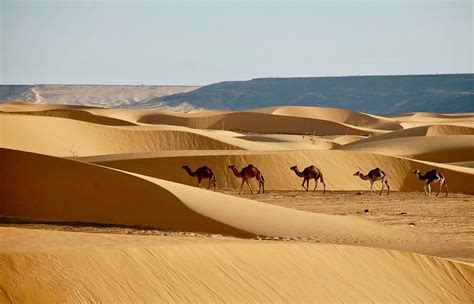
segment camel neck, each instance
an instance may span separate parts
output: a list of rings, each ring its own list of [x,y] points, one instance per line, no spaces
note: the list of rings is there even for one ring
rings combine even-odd
[[[292,170],[298,175],[296,176],[303,177],[303,173],[298,170],[298,168],[292,168]]]
[[[196,172],[193,172],[190,168],[186,167],[185,169],[186,171],[190,176],[194,177],[196,176]]]
[[[231,168],[231,169],[235,176],[237,177],[241,177],[241,175],[239,171],[234,167]]]
[[[361,173],[360,172],[359,177],[363,180],[368,180],[371,178],[367,175],[364,175]]]
[[[427,179],[425,175],[424,177],[419,171],[417,174],[417,175],[420,181],[421,180],[426,180]]]

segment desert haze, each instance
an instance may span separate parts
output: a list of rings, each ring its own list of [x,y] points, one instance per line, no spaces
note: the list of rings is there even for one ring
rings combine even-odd
[[[85,302],[280,302],[473,303],[474,296],[474,113],[440,114],[420,112],[383,116],[333,108],[293,106],[277,106],[240,111],[196,109],[184,112],[161,109],[123,109],[55,103],[33,103],[18,100],[0,104],[0,303]],[[216,180],[216,191],[207,190],[209,181]],[[266,192],[258,194],[258,178]],[[185,88],[184,93],[197,88]]]

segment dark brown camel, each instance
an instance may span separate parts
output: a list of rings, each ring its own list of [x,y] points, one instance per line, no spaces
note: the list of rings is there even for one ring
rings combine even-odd
[[[315,185],[313,191],[313,193],[316,189],[318,184],[318,179],[320,179],[322,184],[324,188],[323,193],[324,195],[326,186],[323,177],[323,175],[320,169],[313,165],[306,167],[301,173],[298,169],[297,166],[293,166],[289,169],[292,170],[296,173],[297,176],[302,177],[304,178],[302,183],[303,189],[304,187],[307,192],[309,189],[309,183],[310,179],[314,179],[315,181]],[[306,181],[306,185],[305,187],[305,183]]]
[[[387,181],[388,180],[388,176],[381,169],[377,168],[376,168],[372,170],[366,175],[365,175],[359,171],[358,171],[353,175],[359,177],[364,180],[369,180],[371,185],[371,193],[376,190],[373,190],[373,185],[375,181],[381,180],[382,186],[381,190],[379,194],[380,195],[381,195],[384,189],[384,183],[387,187],[387,195],[389,195],[390,189],[390,187]]]
[[[419,170],[415,170],[411,172],[415,174],[416,174],[419,180],[424,181],[426,181],[426,185],[424,186],[424,190],[426,195],[429,196],[431,195],[431,184],[434,183],[439,183],[440,185],[439,191],[437,192],[436,196],[438,196],[442,189],[442,188],[444,184],[445,188],[446,198],[448,195],[448,187],[446,179],[441,173],[434,169],[430,171],[429,171],[424,175],[421,174]]]
[[[242,182],[241,187],[239,192],[239,196],[241,194],[244,183],[248,183],[247,184],[250,190],[251,194],[253,193],[252,189],[249,183],[249,180],[255,177],[259,184],[259,188],[258,193],[258,195],[262,189],[262,193],[264,193],[264,184],[265,180],[263,176],[259,170],[254,166],[250,164],[246,167],[245,167],[239,172],[235,166],[236,165],[231,165],[227,168],[231,169],[235,176],[239,178],[242,178]]]
[[[209,167],[205,166],[203,166],[199,168],[194,172],[193,173],[189,166],[186,165],[181,167],[192,177],[197,177],[198,181],[198,185],[200,189],[201,187],[201,181],[204,179],[209,179],[209,184],[207,189],[209,190],[212,184],[214,192],[216,189],[216,177],[213,171]]]

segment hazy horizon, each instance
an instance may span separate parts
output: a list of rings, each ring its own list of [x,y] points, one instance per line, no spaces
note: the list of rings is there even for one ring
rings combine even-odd
[[[142,1],[22,1],[0,0],[0,84],[72,84],[125,85],[203,85],[224,81],[240,81],[263,78],[424,75],[473,73],[473,1],[407,1],[367,2],[342,1],[334,2],[319,1],[277,2],[224,2],[202,1],[198,2]]]
[[[5,86],[26,85],[59,85],[96,86],[181,86],[185,87],[187,86],[191,87],[196,86],[200,87],[217,83],[224,82],[242,82],[249,81],[257,79],[288,79],[311,78],[332,78],[355,77],[376,77],[419,76],[432,76],[455,75],[474,75],[474,73],[438,73],[436,74],[396,74],[374,75],[343,75],[321,76],[300,76],[286,77],[287,76],[264,77],[266,76],[247,79],[225,79],[217,81],[217,82],[199,85],[193,84],[161,84],[157,83],[143,84],[112,83],[103,84],[101,83],[5,83],[0,84]]]

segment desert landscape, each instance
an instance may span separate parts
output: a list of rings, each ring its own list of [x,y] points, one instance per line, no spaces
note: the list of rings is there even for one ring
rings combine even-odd
[[[0,274],[0,302],[282,302],[473,303],[474,296],[474,113],[444,114],[416,112],[387,117],[335,108],[292,106],[268,107],[242,111],[196,109],[186,112],[150,109],[124,109],[77,105],[34,103],[18,100],[0,104]],[[266,192],[258,194],[257,178],[248,179],[253,192],[228,166],[235,165],[237,174],[250,163],[255,167]],[[303,169],[314,164],[323,176],[315,192],[313,179],[309,181],[309,192],[303,188]],[[205,177],[199,190],[196,169],[203,166],[210,167],[217,191],[207,190],[209,179]],[[430,196],[425,195],[426,180],[420,180],[413,170],[419,170],[421,179],[431,170],[436,170]],[[374,177],[374,194],[370,190],[369,170],[381,168],[382,174]],[[181,166],[189,166],[189,174]]]

